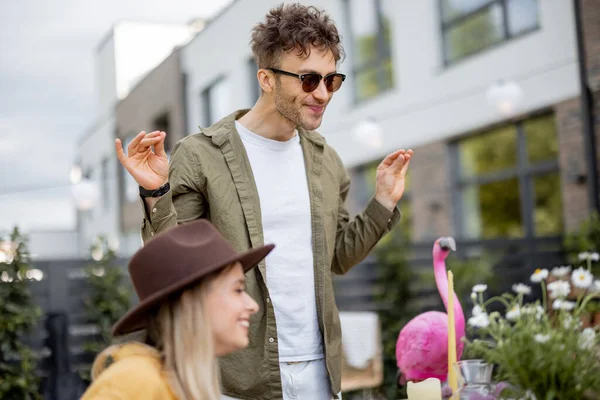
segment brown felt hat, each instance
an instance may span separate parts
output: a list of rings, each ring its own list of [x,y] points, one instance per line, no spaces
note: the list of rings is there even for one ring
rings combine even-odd
[[[144,323],[149,313],[168,297],[181,292],[191,287],[207,275],[237,261],[241,263],[245,272],[259,263],[275,246],[268,245],[250,250],[239,254],[211,223],[202,219],[174,227],[154,237],[135,253],[129,263],[129,273],[140,302],[125,314],[113,327],[113,335],[119,336],[145,328]]]

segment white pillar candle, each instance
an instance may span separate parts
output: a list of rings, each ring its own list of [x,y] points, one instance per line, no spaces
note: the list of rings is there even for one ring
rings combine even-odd
[[[408,400],[442,400],[442,396],[441,383],[439,379],[435,378],[429,378],[421,382],[408,382],[407,391],[408,396]]]

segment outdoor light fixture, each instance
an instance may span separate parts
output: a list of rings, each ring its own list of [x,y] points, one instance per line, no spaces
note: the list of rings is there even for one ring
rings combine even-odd
[[[71,168],[70,174],[71,190],[71,194],[74,198],[77,209],[81,211],[86,211],[92,209],[97,203],[99,196],[99,187],[97,183],[87,178],[87,175],[84,175],[82,166],[78,163],[75,163]]]
[[[521,104],[523,96],[523,91],[519,85],[512,81],[505,81],[501,80],[496,82],[490,86],[486,93],[486,97],[489,105],[495,109],[500,115],[508,117],[515,114],[518,110]]]
[[[360,144],[370,148],[375,149],[381,148],[383,144],[383,130],[378,122],[374,118],[370,117],[359,122],[354,128],[352,133],[355,141]]]
[[[72,166],[70,173],[70,182],[75,185],[76,184],[80,183],[82,179],[82,175],[83,175],[81,166],[77,164],[76,164]]]

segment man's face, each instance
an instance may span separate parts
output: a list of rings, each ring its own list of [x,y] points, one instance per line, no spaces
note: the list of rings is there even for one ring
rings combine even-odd
[[[296,125],[308,130],[317,129],[321,124],[324,112],[334,93],[328,92],[323,79],[315,90],[309,93],[303,92],[302,83],[298,78],[277,74],[275,77],[276,81],[273,93],[276,108],[280,114],[291,121]],[[297,74],[317,73],[323,76],[336,72],[336,65],[333,53],[329,50],[324,51],[313,48],[308,58],[301,57],[294,51],[284,54],[278,69]]]

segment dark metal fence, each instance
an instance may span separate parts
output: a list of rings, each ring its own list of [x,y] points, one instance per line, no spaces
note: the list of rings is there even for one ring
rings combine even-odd
[[[31,267],[43,271],[43,278],[39,281],[32,281],[31,286],[32,293],[37,303],[42,309],[43,315],[38,324],[26,341],[35,351],[39,358],[38,371],[41,381],[41,391],[47,400],[64,400],[79,399],[86,386],[79,377],[79,372],[85,367],[90,365],[94,356],[84,351],[84,344],[99,338],[99,329],[87,318],[85,302],[90,292],[85,276],[84,269],[90,262],[85,260],[53,260],[51,261],[34,261]],[[118,260],[117,264],[122,266],[126,265],[127,260]]]

